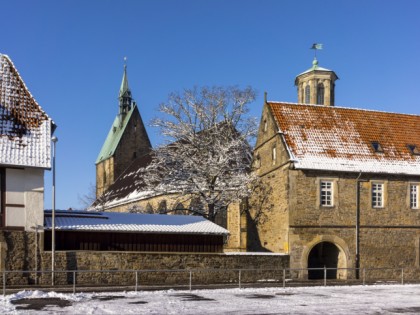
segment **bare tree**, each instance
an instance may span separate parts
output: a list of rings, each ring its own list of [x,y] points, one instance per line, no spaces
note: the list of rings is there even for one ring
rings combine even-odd
[[[144,169],[142,177],[147,188],[158,193],[177,193],[199,200],[204,206],[201,214],[213,221],[218,212],[225,211],[230,203],[241,199],[249,195],[256,177],[251,172],[252,150],[249,144],[256,136],[256,119],[248,116],[248,109],[247,105],[255,100],[255,92],[252,88],[240,89],[236,87],[205,87],[186,90],[182,94],[176,93],[170,94],[167,102],[160,105],[159,111],[163,114],[161,118],[157,118],[152,123],[166,139],[166,143],[154,150],[151,164]]]

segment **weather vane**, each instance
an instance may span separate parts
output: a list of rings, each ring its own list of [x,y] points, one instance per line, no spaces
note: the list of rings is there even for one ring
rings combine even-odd
[[[314,56],[315,60],[317,56],[317,50],[322,50],[323,46],[323,44],[318,43],[314,43],[310,49],[313,49],[314,51]]]

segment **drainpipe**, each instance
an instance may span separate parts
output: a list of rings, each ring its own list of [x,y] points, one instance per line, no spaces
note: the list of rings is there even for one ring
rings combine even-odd
[[[356,186],[357,184],[356,191],[356,223],[355,240],[356,250],[355,261],[356,275],[356,279],[360,279],[359,267],[360,269],[360,181],[361,183],[360,178],[362,174],[362,172],[360,172],[356,180]]]

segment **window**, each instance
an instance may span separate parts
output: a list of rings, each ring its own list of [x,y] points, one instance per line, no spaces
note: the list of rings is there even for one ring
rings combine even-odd
[[[321,181],[320,184],[320,205],[328,207],[329,206],[333,206],[333,182],[331,181]]]
[[[321,82],[319,85],[318,83],[317,90],[317,104],[320,105],[324,105],[324,86]]]
[[[373,148],[375,152],[379,153],[383,153],[384,152],[382,147],[380,143],[376,141],[372,141],[371,143],[372,147]]]
[[[305,103],[309,104],[310,102],[310,87],[308,84],[305,88]]]
[[[264,120],[263,131],[266,132],[268,128],[267,120],[265,118]]]
[[[261,155],[257,154],[254,161],[254,168],[256,168],[257,169],[261,167],[261,161],[260,156]]]
[[[272,149],[272,162],[274,166],[276,163],[277,154],[276,153],[276,148],[275,145]]]
[[[408,144],[407,146],[409,150],[412,155],[420,155],[420,151],[417,147],[416,145]]]
[[[420,184],[410,184],[410,208],[413,209],[419,209],[419,188]]]
[[[375,208],[382,208],[384,204],[384,184],[382,183],[372,183],[372,207]]]

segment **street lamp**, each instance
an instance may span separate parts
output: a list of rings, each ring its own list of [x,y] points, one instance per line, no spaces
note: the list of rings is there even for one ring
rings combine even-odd
[[[56,144],[58,140],[58,138],[54,136],[51,139],[51,140],[53,144],[52,149],[52,172],[53,170],[52,179],[52,223],[51,240],[52,262],[51,260],[52,265],[51,269],[52,273],[52,286],[54,286],[54,282],[55,260],[55,175],[56,167],[55,163],[56,157]]]

